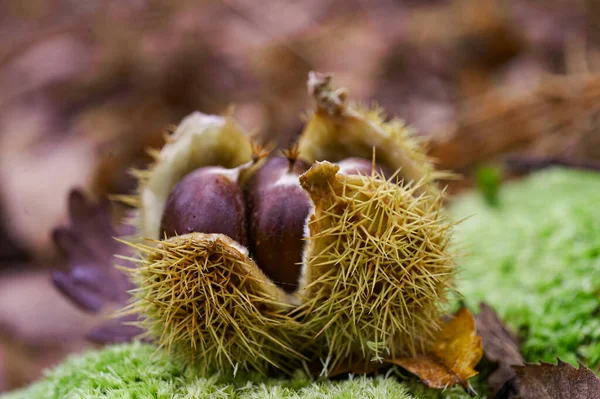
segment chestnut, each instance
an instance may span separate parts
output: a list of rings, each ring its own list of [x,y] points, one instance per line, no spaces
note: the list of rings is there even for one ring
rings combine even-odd
[[[304,245],[304,236],[305,223],[311,207],[309,197],[299,184],[298,176],[308,170],[310,165],[298,159],[297,148],[289,148],[283,156],[268,158],[256,173],[247,180],[246,191],[246,197],[249,233],[249,248],[253,258],[266,275],[287,292],[293,292],[298,286],[302,268],[302,257]]]
[[[201,167],[185,176],[172,190],[167,200],[161,223],[161,236],[167,238],[194,232],[203,233],[219,233],[224,234],[243,245],[247,245],[247,231],[243,191],[237,182],[238,170],[219,167]]]

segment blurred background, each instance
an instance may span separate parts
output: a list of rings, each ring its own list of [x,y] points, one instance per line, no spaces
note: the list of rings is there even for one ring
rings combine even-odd
[[[300,115],[311,107],[306,88],[308,71],[333,72],[335,85],[349,88],[352,98],[380,104],[387,113],[404,119],[430,140],[429,149],[440,169],[457,171],[465,177],[449,183],[451,193],[496,179],[509,178],[553,163],[598,169],[600,151],[600,0],[350,0],[264,1],[234,0],[169,2],[157,0],[3,0],[0,7],[0,393],[37,380],[43,369],[59,362],[65,355],[99,345],[87,339],[108,312],[104,306],[75,306],[50,282],[49,271],[66,269],[74,260],[93,266],[107,255],[78,253],[51,233],[58,227],[74,222],[73,202],[69,216],[68,197],[72,189],[79,188],[91,200],[135,191],[135,181],[127,171],[150,162],[147,149],[161,147],[166,129],[194,110],[222,115],[233,108],[235,119],[261,143],[273,142],[283,147],[294,141],[304,125]],[[128,210],[115,204],[100,209],[87,204],[94,217],[118,221]],[[110,227],[100,231],[80,230],[81,235],[110,237]]]

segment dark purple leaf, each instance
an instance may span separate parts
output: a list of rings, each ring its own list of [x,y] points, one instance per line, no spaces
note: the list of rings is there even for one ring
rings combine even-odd
[[[114,239],[127,230],[124,226],[119,234],[112,225],[107,201],[92,203],[79,190],[73,190],[69,197],[69,206],[70,225],[57,228],[53,231],[53,238],[56,246],[67,258],[67,267],[63,270],[53,270],[51,274],[54,285],[77,306],[89,312],[97,313],[109,306],[113,308],[125,305],[129,297],[127,291],[134,287],[122,271],[118,270],[114,265],[133,266],[131,263],[115,257],[115,255],[131,256],[131,249]],[[96,341],[121,342],[131,339],[141,331],[136,327],[123,325],[120,319],[111,319],[103,326],[92,332],[90,338]]]
[[[100,343],[104,343],[108,342],[115,343],[123,343],[130,342],[138,337],[143,333],[142,329],[134,325],[127,324],[125,323],[134,322],[137,320],[137,315],[128,315],[115,319],[107,320],[103,325],[91,331],[87,336],[90,341]]]

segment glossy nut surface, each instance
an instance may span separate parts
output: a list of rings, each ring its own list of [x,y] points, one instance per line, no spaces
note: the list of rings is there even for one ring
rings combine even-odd
[[[253,258],[266,275],[287,292],[293,292],[298,286],[298,282],[302,267],[302,256],[305,243],[303,239],[305,223],[310,209],[310,202],[307,195],[298,182],[298,176],[308,170],[309,165],[299,160],[289,160],[285,157],[277,157],[268,159],[258,172],[249,181],[246,190],[250,251]]]
[[[205,233],[219,233],[224,234],[243,245],[247,245],[247,231],[243,191],[231,176],[231,170],[219,167],[203,167],[192,172],[183,178],[173,189],[167,200],[161,223],[161,237],[170,237],[194,232]]]

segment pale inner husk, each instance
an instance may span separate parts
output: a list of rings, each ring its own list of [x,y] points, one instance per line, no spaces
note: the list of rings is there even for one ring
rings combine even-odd
[[[227,168],[233,168],[251,160],[251,152],[250,140],[243,130],[229,118],[203,114],[199,112],[194,112],[182,120],[172,137],[159,153],[158,159],[140,190],[140,205],[138,223],[138,233],[145,238],[160,239],[160,224],[166,201],[173,188],[185,175],[199,167],[217,165]]]

